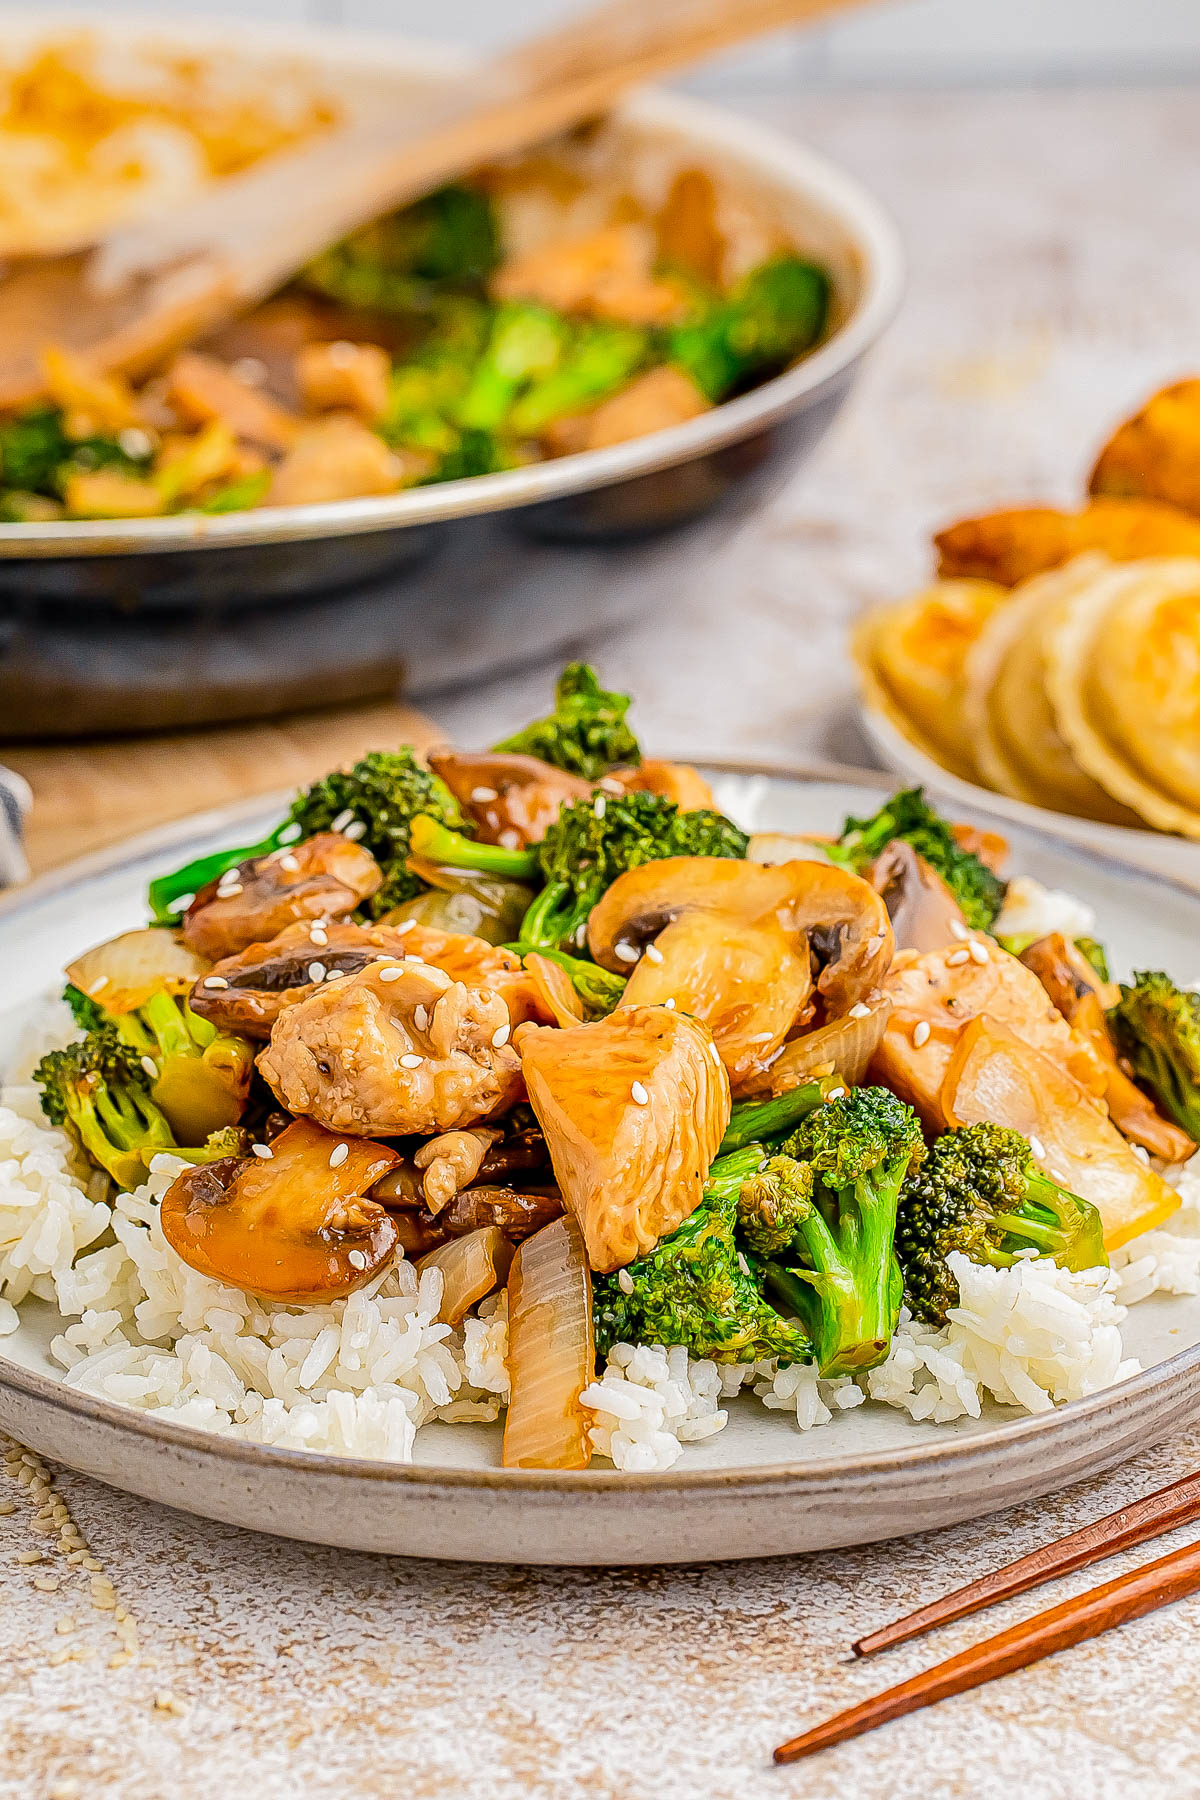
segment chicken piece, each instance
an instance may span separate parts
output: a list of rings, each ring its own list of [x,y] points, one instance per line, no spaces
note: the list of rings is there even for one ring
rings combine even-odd
[[[666,324],[682,316],[686,306],[686,293],[677,281],[655,277],[652,267],[656,248],[652,233],[635,224],[610,226],[583,237],[550,243],[510,259],[495,272],[490,285],[494,299],[535,301],[559,312],[582,313],[642,325]]]
[[[644,1255],[694,1211],[701,1198],[705,1177],[728,1123],[731,1104],[729,1082],[710,1032],[699,1021],[662,1006],[623,1007],[600,1022],[564,1029],[524,1026],[517,1036],[529,1098],[546,1137],[557,1182],[566,1205],[579,1222],[592,1269],[607,1273]]]
[[[99,436],[112,436],[124,429],[141,426],[137,394],[121,374],[100,372],[84,357],[59,345],[49,345],[42,351],[40,359],[47,399],[65,413],[64,426],[67,436],[75,440]]]
[[[1110,1251],[1165,1221],[1180,1205],[1180,1196],[1131,1147],[1057,1057],[1032,1047],[999,1021],[981,1015],[963,1029],[946,1071],[939,1108],[947,1124],[957,1127],[989,1121],[1005,1126],[1029,1138],[1035,1162],[1061,1186],[1091,1202],[1101,1215],[1106,1249]]]
[[[1022,954],[1021,962],[1033,971],[1064,1018],[1095,1049],[1106,1074],[1105,1099],[1111,1119],[1123,1135],[1166,1163],[1180,1163],[1191,1157],[1197,1146],[1184,1130],[1165,1117],[1121,1067],[1105,1015],[1119,997],[1119,990],[1102,980],[1073,943],[1058,933],[1034,941]]]
[[[235,436],[274,450],[286,450],[295,442],[303,422],[255,386],[239,377],[226,363],[197,351],[185,351],[175,358],[166,373],[166,400],[182,420],[196,427],[218,419],[227,424]]]
[[[662,365],[645,372],[589,412],[568,415],[550,422],[543,436],[552,454],[561,455],[605,448],[688,422],[711,409],[712,404],[687,373],[672,365]]]
[[[224,958],[204,973],[225,985],[209,986],[204,978],[195,980],[190,999],[191,1009],[222,1029],[266,1041],[281,1011],[307,997],[322,982],[356,974],[385,954],[402,959],[407,949],[404,933],[381,925],[366,927],[346,922],[296,922],[265,943],[252,943],[236,955]]]
[[[333,413],[302,426],[276,470],[264,504],[271,505],[317,504],[393,493],[428,474],[431,462],[423,452],[399,453],[392,451],[379,435],[349,413]]]
[[[381,886],[382,872],[370,853],[341,834],[329,832],[235,866],[199,890],[184,916],[182,937],[190,948],[213,961],[234,955],[251,945],[267,943],[298,920],[331,919],[350,913]]]
[[[402,954],[416,958],[471,986],[488,988],[503,997],[513,1027],[530,1019],[549,1021],[554,1014],[541,995],[537,982],[515,953],[468,933],[446,932],[432,926],[402,922],[391,929],[402,942]]]
[[[285,1107],[335,1130],[361,1136],[427,1135],[472,1125],[506,1111],[521,1095],[520,1060],[509,1042],[511,1023],[503,997],[489,988],[472,988],[425,964],[376,962],[357,975],[321,988],[281,1015],[257,1067]]]
[[[476,1180],[485,1155],[499,1134],[493,1131],[478,1127],[471,1130],[454,1130],[430,1139],[417,1150],[413,1159],[416,1168],[423,1173],[422,1191],[426,1207],[434,1215],[440,1213],[457,1194]]]
[[[1200,513],[1200,379],[1189,379],[1171,385],[1154,394],[1134,416],[1121,425],[1102,451],[1091,476],[1090,489],[1093,494],[1135,496],[1167,503],[1188,513]],[[1138,554],[1175,554],[1175,548],[1142,552]],[[1194,547],[1178,552],[1196,554]]]
[[[592,796],[594,783],[563,771],[535,756],[506,752],[466,752],[455,749],[432,750],[428,758],[430,768],[451,790],[459,804],[476,825],[479,841],[517,848],[540,841],[549,825],[557,821],[561,805]]]
[[[346,409],[369,423],[383,415],[388,403],[392,360],[379,344],[338,341],[307,344],[296,358],[296,377],[303,400],[311,410]]]
[[[66,475],[61,488],[68,516],[83,519],[125,519],[154,517],[166,512],[166,503],[160,489],[154,482],[125,472],[118,468],[77,470]]]
[[[653,943],[654,956],[644,955],[630,974],[621,1005],[652,1006],[672,1001],[681,1011],[705,1022],[712,1034],[735,1096],[762,1077],[808,1010],[813,984],[807,941],[803,936],[786,932],[774,916],[748,921],[733,913],[686,911],[664,928]]]
[[[1200,555],[1200,522],[1174,506],[1159,504],[1155,499],[1097,498],[1080,513],[1066,513],[1047,508],[1014,509],[961,521],[934,535],[941,578],[976,577],[1010,587],[1055,568],[1088,551],[1099,551],[1116,562],[1134,561],[1153,556]],[[1194,508],[1200,512],[1200,479],[1198,475]]]
[[[1058,1063],[1097,1104],[1106,1087],[1106,1076],[1092,1047],[1072,1031],[1031,971],[984,935],[975,933],[969,942],[922,953],[900,952],[882,986],[894,1004],[885,1033],[871,1065],[871,1075],[915,1107],[925,1123],[938,1132],[946,1127],[941,1098],[944,1080],[962,1030],[971,1019],[984,1014],[1011,1028],[1023,1042]]]

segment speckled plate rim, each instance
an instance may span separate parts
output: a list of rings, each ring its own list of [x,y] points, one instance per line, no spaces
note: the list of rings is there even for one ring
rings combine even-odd
[[[667,1500],[705,1490],[753,1495],[776,1492],[802,1498],[804,1490],[897,1475],[949,1474],[987,1460],[992,1452],[1029,1446],[1183,1386],[1200,1367],[1199,1343],[1154,1364],[1125,1381],[1042,1414],[1007,1421],[962,1440],[846,1456],[727,1469],[631,1474],[613,1470],[549,1471],[458,1468],[442,1464],[405,1464],[264,1446],[148,1417],[120,1404],[87,1395],[0,1356],[0,1386],[70,1417],[81,1418],[172,1449],[213,1458],[248,1473],[291,1471],[306,1478],[345,1479],[438,1492],[466,1490],[544,1497],[627,1493]],[[10,918],[93,878],[269,810],[274,796],[263,795],[158,828],[59,869],[0,899],[0,918]],[[889,775],[842,765],[702,757],[690,758],[712,773],[805,783],[839,782],[886,792],[895,785]],[[1097,849],[1072,844],[1072,854],[1136,885],[1162,885],[1195,901],[1200,936],[1200,883],[1154,874]],[[1054,833],[1023,825],[1024,831],[1055,846]],[[972,810],[993,820],[1000,816],[977,804]],[[1197,1382],[1193,1410],[1200,1414],[1200,1386]]]
[[[687,423],[625,443],[522,468],[373,498],[218,515],[183,514],[161,519],[0,524],[0,559],[114,555],[287,542],[405,527],[536,504],[662,470],[737,442],[770,425],[839,382],[882,333],[898,307],[904,285],[904,260],[898,232],[886,212],[858,181],[827,159],[781,133],[702,101],[659,89],[643,89],[617,109],[618,117],[719,148],[733,161],[838,219],[857,263],[860,290],[854,306],[824,344],[781,375]],[[263,25],[245,38],[246,47],[315,62],[327,56],[333,66],[394,70],[398,76],[449,77],[466,66],[460,53],[390,35],[348,32],[334,28]],[[0,13],[6,27],[21,23],[28,32],[76,24],[101,36],[145,37],[148,41],[229,47],[220,26],[125,15],[81,15],[70,9],[20,10]]]

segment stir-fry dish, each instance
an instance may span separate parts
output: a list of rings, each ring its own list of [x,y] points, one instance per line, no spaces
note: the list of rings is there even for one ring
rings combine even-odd
[[[1111,437],[1094,465],[1087,504],[1075,513],[1046,508],[1009,509],[957,522],[935,535],[940,577],[935,585],[904,601],[869,613],[856,632],[855,651],[864,698],[918,748],[952,773],[1014,799],[1103,822],[1200,838],[1200,686],[1200,381],[1188,379],[1159,391]]]
[[[137,387],[54,345],[43,354],[44,400],[0,424],[0,522],[147,518],[192,510],[210,514],[393,494],[405,488],[507,470],[550,457],[603,448],[687,422],[782,370],[821,341],[830,314],[831,282],[825,269],[782,244],[744,268],[719,236],[714,186],[698,169],[680,173],[656,212],[614,199],[612,218],[587,230],[569,226],[534,247],[508,243],[512,170],[446,188],[372,226],[319,257],[287,290],[197,347],[184,350]]]
[[[150,883],[148,923],[74,957],[65,969],[71,1024],[6,1098],[0,1244],[8,1329],[28,1295],[53,1301],[67,1322],[52,1349],[74,1385],[176,1419],[275,1444],[406,1458],[424,1421],[503,1420],[506,1467],[576,1470],[598,1454],[629,1470],[669,1467],[685,1443],[719,1431],[739,1389],[808,1428],[865,1401],[937,1422],[978,1414],[988,1400],[1037,1411],[1123,1378],[1122,1304],[1157,1289],[1200,1292],[1200,1177],[1187,1173],[1200,1133],[1200,996],[1156,970],[1114,982],[1087,903],[1007,872],[1004,840],[943,818],[913,789],[827,835],[748,834],[722,812],[701,772],[643,756],[622,696],[575,663],[562,672],[551,713],[487,751],[380,751],[308,788],[259,842],[212,851]]]

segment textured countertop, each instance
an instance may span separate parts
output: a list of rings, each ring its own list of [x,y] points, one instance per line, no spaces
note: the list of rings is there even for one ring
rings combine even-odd
[[[857,1632],[1193,1468],[1200,1430],[1109,1477],[1041,1504],[925,1538],[816,1557],[664,1571],[525,1571],[391,1561],[262,1539],[158,1509],[10,1454],[0,1478],[0,1796],[195,1800],[228,1794],[494,1800],[749,1800],[787,1794],[1109,1800],[1200,1793],[1200,1601],[1193,1601],[788,1771],[769,1767],[773,1743],[992,1628],[976,1619],[864,1668],[846,1660]],[[786,755],[859,756],[841,642],[856,609],[923,576],[929,527],[960,512],[1024,498],[1071,499],[1106,426],[1153,385],[1194,365],[1200,322],[1200,241],[1194,229],[1200,117],[1195,90],[756,99],[753,110],[799,132],[861,174],[895,211],[908,241],[913,275],[904,312],[821,458],[753,522],[648,550],[640,567],[642,621],[618,639],[586,647],[638,694],[642,733],[655,744]],[[545,673],[431,706],[449,730],[482,742],[541,706]],[[1003,1609],[999,1624],[1037,1609],[1029,1596]]]

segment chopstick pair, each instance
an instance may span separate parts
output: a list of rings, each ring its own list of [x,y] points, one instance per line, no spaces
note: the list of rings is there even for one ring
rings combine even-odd
[[[780,1746],[773,1755],[777,1763],[792,1762],[946,1698],[974,1688],[1126,1623],[1200,1590],[1200,1543],[1191,1544],[1046,1610],[849,1709]],[[911,1640],[942,1624],[949,1623],[1200,1518],[1200,1472],[1162,1489],[955,1591],[854,1643],[854,1653],[861,1658]]]

